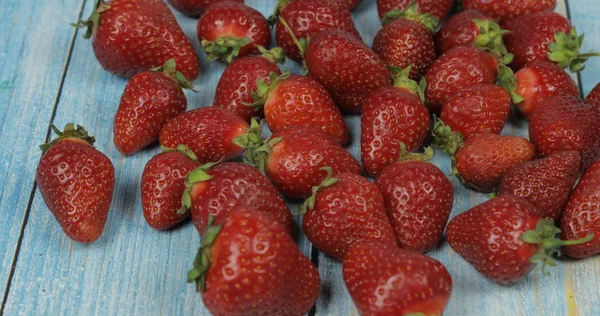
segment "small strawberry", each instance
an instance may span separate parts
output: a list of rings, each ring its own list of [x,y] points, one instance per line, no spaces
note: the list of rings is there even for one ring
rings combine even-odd
[[[452,289],[452,279],[446,268],[437,260],[413,251],[401,249],[392,245],[368,241],[354,244],[349,250],[343,260],[342,269],[343,277],[347,288],[358,310],[361,315],[442,315],[445,308],[449,301]]]
[[[591,105],[597,109],[600,110],[600,83],[594,87],[586,97],[585,99],[585,103]]]
[[[242,57],[251,54],[256,54],[260,53],[259,46],[266,47],[270,46],[271,38],[270,29],[267,20],[261,13],[254,9],[241,3],[232,1],[223,1],[211,4],[199,18],[197,30],[197,34],[202,46],[203,50],[207,53],[209,62],[220,58],[229,63],[236,57]]]
[[[207,7],[213,3],[226,1],[230,1],[228,0],[167,0],[170,5],[175,9],[180,12],[188,16],[193,17],[197,17],[201,15]],[[242,0],[230,0],[232,1],[236,1],[240,3],[245,2]]]
[[[175,148],[179,145],[185,145],[198,157],[198,161],[202,164],[235,157],[241,154],[244,149],[233,143],[233,141],[236,137],[242,135],[248,131],[250,127],[242,118],[231,112],[215,107],[204,107],[183,113],[169,121],[161,130],[159,136],[159,141],[162,147]]]
[[[188,282],[195,282],[204,304],[211,314],[218,315],[305,315],[315,303],[320,291],[320,277],[317,269],[301,252],[295,242],[279,224],[269,215],[249,207],[239,207],[231,212],[224,220],[221,226],[210,226],[202,238],[201,246],[194,261],[193,268],[188,274]]]
[[[497,283],[504,284],[511,284],[521,280],[534,269],[537,263],[543,263],[543,272],[546,265],[555,266],[556,264],[551,257],[560,254],[559,246],[581,243],[591,240],[592,235],[578,241],[565,241],[555,238],[561,231],[553,225],[553,220],[540,218],[535,207],[525,199],[509,195],[502,195],[458,215],[451,220],[446,231],[446,237],[452,249],[462,257],[484,276]]]
[[[80,20],[74,26],[87,28],[84,38],[92,38],[92,46],[97,59],[104,69],[119,76],[130,77],[139,72],[163,65],[168,60],[174,58],[180,72],[189,80],[197,78],[200,72],[200,64],[192,46],[166,4],[161,0],[111,0],[107,2],[96,0],[94,11],[88,20],[84,21]]]
[[[181,197],[185,189],[185,176],[190,172],[199,166],[195,155],[186,146],[180,145],[175,151],[168,149],[164,152],[153,157],[145,166],[142,176],[141,187],[141,196],[143,212],[147,223],[153,228],[161,230],[170,229],[187,218],[187,214],[183,215],[177,214],[181,207]]]
[[[497,20],[504,21],[510,20],[528,14],[538,12],[552,12],[556,6],[556,0],[474,0],[462,0],[462,4],[465,9],[471,9],[479,11]]]
[[[354,113],[360,113],[364,103],[370,94],[380,88],[391,84],[390,74],[384,61],[368,47],[353,35],[345,32],[328,30],[320,33],[311,40],[306,50],[305,61],[309,74],[327,88],[342,111]]]
[[[417,8],[419,13],[427,13],[437,17],[441,22],[448,15],[454,3],[454,0],[416,0]],[[377,0],[377,6],[379,17],[382,20],[386,14],[394,10],[404,11],[412,3],[416,1],[414,0]]]
[[[59,136],[50,142],[40,146],[43,153],[37,168],[36,181],[40,192],[46,204],[55,217],[67,236],[73,240],[84,243],[93,242],[99,238],[104,228],[111,203],[115,182],[115,170],[109,158],[92,146],[96,139],[89,135],[83,127],[69,123],[62,132],[52,125],[52,129]]]
[[[303,203],[300,213],[304,215],[302,223],[304,232],[313,245],[322,252],[337,259],[343,259],[345,254],[349,247],[358,242],[370,240],[395,245],[394,231],[387,217],[383,197],[376,185],[360,175],[352,173],[343,173],[333,177],[333,170],[329,167],[324,167],[320,169],[327,172],[327,177],[317,186],[313,187],[313,194]]]

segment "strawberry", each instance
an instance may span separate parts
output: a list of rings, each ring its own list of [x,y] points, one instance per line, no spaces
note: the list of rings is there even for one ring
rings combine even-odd
[[[499,194],[508,194],[521,197],[532,203],[536,208],[540,216],[558,221],[575,183],[579,175],[579,171],[581,166],[581,159],[579,154],[574,151],[557,153],[541,159],[533,161],[524,162],[509,169],[504,176],[501,182],[499,190]]]
[[[543,156],[547,156],[557,152],[572,150],[580,151],[582,161],[582,169],[586,168],[594,161],[600,157],[600,116],[600,112],[576,97],[570,96],[559,96],[546,99],[544,106],[540,111],[534,112],[530,119],[529,130],[529,138],[536,147],[538,155]]]
[[[452,289],[452,279],[445,267],[438,261],[414,251],[401,249],[392,245],[369,241],[354,244],[348,251],[343,261],[342,268],[343,277],[347,288],[358,310],[361,315],[442,315],[445,308],[449,301]]]
[[[119,107],[115,116],[113,141],[118,150],[122,153],[128,155],[132,154],[155,142],[158,138],[160,130],[169,120],[185,111],[187,107],[187,101],[182,88],[193,89],[192,85],[181,73],[176,71],[175,59],[166,62],[164,66],[154,70],[141,72],[133,76],[128,83],[123,93]]]
[[[350,33],[327,30],[320,33],[311,40],[306,50],[305,61],[309,74],[327,88],[342,111],[357,113],[361,111],[364,103],[368,96],[381,87],[391,85],[390,74],[383,60],[363,43]]]
[[[388,217],[395,231],[395,235],[399,246],[403,248],[423,252],[428,251],[435,247],[441,238],[453,205],[453,188],[445,174],[434,165],[425,161],[410,160],[397,162],[387,167],[377,176],[375,183],[382,193],[384,198]]]
[[[565,207],[561,220],[562,238],[566,240],[575,240],[586,236],[591,233],[594,233],[594,238],[586,243],[578,245],[568,246],[564,248],[566,255],[573,258],[583,258],[592,256],[600,253],[600,213],[600,159],[591,165],[584,173],[575,189],[572,193]]]
[[[62,132],[52,125],[52,129],[59,136],[50,142],[40,146],[43,153],[37,168],[36,182],[44,201],[59,223],[67,236],[73,240],[84,243],[93,242],[99,238],[104,228],[109,210],[115,185],[115,172],[112,164],[108,157],[93,147],[96,138],[89,135],[83,127],[69,123]]]
[[[191,44],[180,27],[166,4],[161,0],[111,0],[107,2],[96,0],[94,11],[88,20],[80,21],[73,26],[88,28],[83,38],[92,38],[92,46],[97,59],[104,69],[119,76],[130,77],[139,72],[163,65],[168,60],[174,58],[180,72],[189,80],[197,78],[200,72],[200,64]]]
[[[424,87],[409,79],[410,67],[404,70],[400,70],[396,75],[394,86],[384,87],[377,90],[369,96],[365,103],[361,118],[361,156],[362,164],[366,174],[372,176],[376,175],[387,166],[395,162],[400,156],[400,144],[405,145],[407,151],[414,151],[420,148],[429,132],[430,124],[429,114],[422,101]]]
[[[271,40],[270,29],[267,20],[261,13],[254,9],[241,3],[232,1],[224,1],[211,4],[199,18],[197,30],[197,34],[203,49],[207,54],[209,62],[218,59],[222,59],[228,63],[232,62],[233,58],[246,56],[250,54],[256,54],[260,53],[259,47],[269,47]]]
[[[334,3],[333,1],[313,0],[279,0],[272,22],[276,23],[275,28],[275,34],[278,45],[283,48],[286,56],[292,60],[299,61],[303,59],[305,45],[300,48],[298,45],[297,39],[306,41],[324,30],[339,30],[347,32],[353,36],[360,40],[360,36],[354,24],[350,11],[340,7],[339,3]]]
[[[585,99],[585,103],[593,106],[597,109],[600,110],[600,83],[594,87],[586,97]]]
[[[233,158],[241,154],[244,149],[233,143],[233,141],[236,137],[245,133],[249,130],[249,125],[240,117],[228,111],[215,107],[204,107],[183,113],[169,121],[161,130],[159,136],[159,141],[162,147],[175,148],[179,145],[186,145],[198,158],[199,163],[204,163]]]
[[[504,21],[510,20],[530,13],[541,12],[552,12],[556,6],[556,0],[534,0],[536,1],[528,0],[462,0],[462,4],[465,9],[471,9],[479,11],[497,20]]]
[[[262,112],[256,110],[248,105],[254,102],[252,94],[257,89],[257,80],[268,82],[270,73],[282,74],[276,64],[284,61],[283,53],[281,48],[275,48],[269,51],[263,49],[259,47],[262,51],[262,56],[248,56],[237,59],[227,66],[220,79],[217,85],[214,101],[214,106],[220,107],[228,110],[242,117],[244,120],[249,121],[253,117],[262,117]]]
[[[195,155],[186,146],[180,145],[175,151],[168,149],[163,153],[157,155],[147,162],[142,175],[141,188],[141,196],[143,212],[147,223],[153,228],[161,230],[170,229],[187,218],[187,214],[183,215],[177,214],[181,207],[181,197],[185,189],[185,176],[194,169],[199,166]]]
[[[437,17],[441,22],[448,15],[454,3],[454,0],[416,0],[417,8],[419,13],[427,13]],[[396,10],[404,11],[412,3],[416,1],[414,0],[377,0],[377,7],[380,20],[389,12]]]
[[[213,3],[227,1],[236,1],[243,4],[243,0],[168,0],[168,2],[173,8],[182,13],[188,16],[193,17],[197,17],[201,15],[207,7]]]
[[[353,244],[363,241],[377,241],[394,245],[395,243],[394,231],[387,217],[383,197],[376,185],[360,175],[352,173],[343,173],[333,177],[333,170],[329,167],[324,167],[320,169],[327,172],[327,177],[317,186],[313,187],[313,194],[303,203],[300,214],[304,214],[302,223],[304,232],[313,245],[322,252],[337,259],[343,259],[346,252]]]
[[[320,289],[320,277],[317,269],[301,252],[295,242],[279,224],[276,220],[264,213],[249,207],[238,207],[230,213],[221,226],[210,226],[202,238],[202,244],[194,261],[193,268],[188,274],[188,282],[196,282],[197,289],[201,292],[203,303],[210,313],[216,315],[305,315],[316,302]]]
[[[535,147],[527,139],[517,136],[504,136],[485,132],[474,135],[464,142],[455,155],[455,164],[453,173],[457,174],[462,182],[468,187],[477,191],[486,192],[491,192],[498,187],[504,175],[513,167],[521,163],[531,161],[536,158]]]
[[[551,256],[560,254],[559,246],[587,242],[591,236],[582,240],[572,241],[563,241],[554,237],[561,232],[554,225],[552,220],[540,217],[535,207],[525,199],[510,195],[502,195],[455,216],[449,223],[446,232],[446,237],[452,249],[462,257],[484,276],[497,283],[504,284],[511,284],[521,280],[534,269],[537,263],[543,262],[543,272],[546,265],[556,266]]]
[[[448,51],[439,57],[432,65],[425,76],[427,84],[427,89],[425,93],[428,108],[432,112],[439,112],[443,104],[458,91],[467,87],[480,84],[491,84],[495,82],[498,71],[498,63],[492,55],[474,47],[466,46],[459,46]]]
[[[268,126],[271,132],[276,132],[286,126],[295,125],[311,126],[319,128],[342,144],[348,142],[348,132],[343,117],[328,91],[317,81],[309,77],[294,75],[287,72],[280,76],[274,72],[270,76],[269,83],[261,80],[257,84],[257,90],[253,95],[256,100],[252,105],[256,108],[263,108]]]
[[[328,0],[328,1],[333,3],[339,7],[342,8],[346,8],[350,10],[354,9],[357,6],[363,1],[361,0]]]

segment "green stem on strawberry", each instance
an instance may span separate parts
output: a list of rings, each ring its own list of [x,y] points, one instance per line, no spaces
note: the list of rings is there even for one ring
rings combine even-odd
[[[247,105],[253,108],[257,111],[260,111],[264,106],[273,90],[283,81],[289,78],[291,74],[289,71],[287,71],[280,75],[272,71],[269,75],[269,84],[265,80],[257,79],[257,87],[256,91],[251,91],[251,94],[255,102]]]
[[[479,29],[480,34],[477,36],[473,45],[478,48],[488,52],[495,56],[497,58],[501,58],[509,53],[508,52],[504,44],[503,40],[503,36],[510,33],[510,31],[502,29],[498,23],[492,20],[478,19],[471,20],[476,24]]]
[[[222,226],[214,226],[215,217],[209,214],[208,223],[208,228],[201,238],[201,245],[194,260],[192,269],[188,272],[187,279],[187,283],[196,282],[196,291],[204,292],[206,289],[206,275],[211,264],[212,263],[211,248],[220,231]]]
[[[80,125],[76,125],[73,123],[69,123],[65,125],[65,126],[63,131],[60,131],[55,125],[51,125],[51,128],[58,137],[51,141],[43,144],[39,146],[43,153],[49,150],[52,146],[61,141],[67,139],[71,138],[75,138],[79,139],[92,146],[94,145],[95,141],[95,137],[89,135],[87,131]]]
[[[392,66],[388,66],[389,69],[392,76],[393,84],[394,87],[404,88],[416,95],[421,99],[421,103],[425,101],[426,80],[423,76],[418,83],[414,80],[410,79],[410,71],[413,66],[414,65],[410,65],[404,69],[398,67]]]
[[[382,20],[382,24],[387,24],[399,18],[402,18],[419,22],[423,23],[429,31],[430,33],[434,33],[439,23],[439,18],[436,17],[428,13],[420,13],[416,1],[412,1],[410,5],[404,10],[393,10],[385,14]]]
[[[584,69],[583,63],[587,61],[591,57],[600,56],[600,53],[593,52],[580,54],[580,50],[582,46],[584,38],[584,34],[578,35],[576,29],[572,27],[570,33],[566,34],[563,32],[557,32],[555,35],[555,41],[548,44],[549,53],[548,58],[562,68],[569,68],[571,72],[578,72]]]
[[[326,178],[317,186],[312,186],[312,195],[304,201],[299,210],[300,215],[304,215],[310,210],[314,209],[316,201],[316,196],[319,191],[325,188],[335,184],[339,182],[339,179],[333,177],[333,171],[331,167],[326,166],[319,169],[327,172]]]
[[[240,38],[231,36],[222,36],[224,37],[219,37],[214,41],[202,40],[201,45],[203,49],[207,54],[207,61],[213,61],[218,59],[222,59],[228,63],[232,62],[233,58],[237,57],[241,48],[251,43],[252,41],[249,37],[244,37]]]
[[[261,171],[265,170],[267,158],[272,151],[273,146],[280,142],[282,138],[262,138],[263,123],[261,120],[260,124],[256,119],[252,119],[251,122],[250,127],[246,133],[237,137],[233,141],[233,143],[245,149],[244,158],[244,162],[255,166]]]
[[[285,57],[283,48],[279,47],[275,47],[269,50],[268,50],[262,46],[259,45],[258,48],[260,52],[262,57],[266,58],[271,61],[275,63],[282,64],[285,62]]]
[[[434,115],[434,124],[432,132],[434,139],[432,143],[433,146],[440,149],[446,153],[450,156],[451,160],[455,160],[455,155],[458,150],[462,145],[464,141],[463,135],[458,132],[453,131],[449,126],[445,125],[441,119]]]
[[[84,33],[83,37],[87,39],[91,38],[94,29],[99,25],[99,21],[101,13],[111,8],[102,0],[97,0],[95,3],[93,12],[87,20],[83,20],[79,19],[76,23],[71,23],[71,25],[77,28],[87,28],[85,33]]]
[[[399,157],[396,161],[428,161],[432,159],[434,154],[433,148],[429,146],[425,148],[423,153],[418,153],[410,152],[406,149],[406,145],[405,144],[401,142],[400,145],[400,153]]]
[[[149,69],[150,71],[159,72],[163,73],[168,76],[176,80],[183,89],[192,90],[190,91],[199,92],[193,88],[193,84],[180,72],[176,70],[177,66],[174,58],[168,60],[161,66]]]
[[[217,164],[221,162],[220,162],[208,163],[198,167],[187,174],[185,178],[185,189],[182,195],[181,203],[181,207],[177,213],[183,215],[187,213],[192,206],[191,197],[194,185],[200,182],[208,181],[213,178],[213,177],[205,172]]]
[[[517,84],[517,80],[512,69],[504,64],[499,64],[498,69],[497,84],[503,87],[509,94],[513,103],[518,104],[525,100],[525,99],[516,92]],[[513,57],[509,53],[508,58]]]
[[[294,0],[279,0],[272,15],[267,19],[268,23],[272,26],[276,24],[280,17],[280,13],[282,8]]]
[[[183,154],[191,160],[195,161],[199,161],[195,153],[186,146],[180,144],[175,148],[171,148],[164,146],[161,145],[161,149],[163,153],[174,152],[178,152]]]
[[[296,45],[301,55],[303,59],[308,45],[310,41],[310,37],[298,39],[294,32],[286,21],[282,18],[278,19],[282,24],[286,30],[287,33],[291,36],[293,41]],[[305,69],[307,68],[303,60],[304,67]]]

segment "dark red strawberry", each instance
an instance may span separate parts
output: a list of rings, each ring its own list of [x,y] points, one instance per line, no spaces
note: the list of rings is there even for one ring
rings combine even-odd
[[[357,113],[361,112],[364,102],[371,93],[380,88],[391,84],[390,74],[383,60],[363,43],[352,34],[340,31],[323,31],[313,38],[308,46],[305,56],[305,61],[309,74],[327,88],[342,111]]]
[[[275,219],[261,211],[248,207],[238,207],[224,220],[222,226],[211,226],[202,237],[202,244],[194,261],[193,268],[188,274],[188,282],[195,282],[201,294],[204,305],[213,315],[305,315],[315,303],[320,291],[320,278],[317,269],[301,252],[295,242],[279,224]]]
[[[92,146],[96,139],[89,135],[83,127],[69,123],[62,132],[52,125],[52,129],[59,136],[50,142],[40,146],[43,153],[37,168],[36,182],[44,201],[68,237],[76,241],[86,243],[93,242],[99,238],[104,228],[111,203],[115,182],[115,170],[109,158]]]
[[[166,4],[161,0],[111,0],[107,2],[96,0],[95,10],[87,21],[80,20],[75,26],[88,28],[83,38],[92,38],[92,46],[97,59],[104,69],[119,76],[129,77],[139,72],[163,65],[168,60],[174,58],[180,72],[189,80],[197,78],[200,72],[200,64],[191,44],[180,27]]]
[[[304,216],[302,223],[304,232],[313,245],[325,254],[341,260],[350,246],[358,242],[370,240],[395,245],[394,231],[387,217],[383,197],[376,185],[360,175],[352,173],[343,173],[333,177],[333,170],[329,167],[324,167],[320,170],[327,172],[327,177],[317,186],[313,187],[313,194],[304,203],[301,208],[301,212]]]
[[[213,105],[219,107],[226,109],[240,116],[249,122],[252,117],[262,117],[262,111],[258,111],[248,105],[254,102],[252,94],[257,89],[257,80],[268,82],[270,73],[282,74],[281,73],[276,63],[284,61],[283,52],[281,48],[274,48],[269,51],[262,49],[262,56],[248,56],[236,59],[226,68],[221,77],[217,86]]]
[[[427,13],[432,15],[436,17],[441,21],[445,18],[451,9],[454,3],[454,0],[416,0],[417,7],[419,13]],[[377,0],[377,6],[378,12],[380,19],[383,19],[386,14],[394,10],[398,10],[402,11],[406,9],[414,0]]]
[[[198,22],[197,34],[202,46],[203,50],[207,53],[209,61],[222,59],[230,64],[235,57],[242,57],[251,54],[258,54],[260,46],[269,48],[271,40],[270,29],[267,20],[261,13],[254,9],[241,3],[232,1],[222,1],[210,5],[201,16]]]
[[[237,115],[226,110],[215,107],[203,107],[183,113],[174,118],[164,125],[160,132],[159,139],[161,146],[169,148],[175,148],[179,145],[184,145],[197,155],[199,163],[203,164],[236,157],[242,153],[243,149],[232,142],[237,137],[249,131],[249,124]]]
[[[585,99],[585,103],[593,106],[597,109],[600,110],[600,83],[594,87],[586,97]]]
[[[342,8],[346,8],[350,10],[354,9],[357,6],[363,1],[361,0],[326,0],[333,3],[339,7]]]
[[[543,107],[540,111],[534,112],[530,119],[529,130],[529,138],[536,147],[538,155],[543,156],[547,156],[558,152],[572,150],[580,151],[582,161],[582,169],[586,168],[594,161],[600,157],[600,112],[576,97],[570,96],[559,96],[546,99]]]
[[[409,79],[410,67],[397,73],[394,86],[384,87],[377,90],[369,96],[365,103],[361,118],[361,155],[362,165],[366,174],[372,176],[376,175],[387,166],[395,162],[401,155],[401,142],[409,152],[418,150],[422,145],[429,132],[430,126],[430,119],[428,111],[422,101],[424,87]]]
[[[521,280],[534,269],[537,263],[543,263],[542,271],[547,265],[556,266],[551,256],[560,254],[559,246],[588,241],[592,236],[576,241],[563,241],[554,237],[561,231],[555,227],[552,220],[540,217],[535,207],[525,199],[509,195],[502,195],[458,215],[451,220],[446,231],[446,237],[451,247],[455,251],[483,275],[496,283],[509,284],[517,282]]]
[[[242,3],[245,1],[241,0],[168,0],[168,2],[173,8],[182,13],[188,16],[197,17],[201,15],[207,7],[213,3],[227,1],[236,1]]]
[[[477,191],[487,192],[491,192],[497,188],[506,172],[513,167],[521,163],[534,160],[536,158],[535,147],[527,139],[517,136],[506,136],[489,133],[479,133],[466,140],[455,155],[455,172],[466,186]]]
[[[143,212],[147,223],[153,228],[161,230],[169,229],[186,219],[188,214],[177,214],[181,207],[181,197],[185,189],[185,176],[190,172],[199,166],[195,155],[186,146],[180,145],[175,151],[168,149],[164,152],[153,157],[146,165],[142,174],[141,189],[141,196]]]
[[[392,245],[368,241],[355,244],[349,249],[343,261],[342,270],[346,286],[358,310],[361,315],[442,315],[445,308],[449,301],[452,289],[452,279],[445,267],[437,260],[413,251],[401,249]]]
[[[510,20],[514,18],[536,12],[552,12],[556,6],[556,0],[477,0],[462,0],[462,4],[465,9],[473,9],[481,12],[497,20],[504,21]]]

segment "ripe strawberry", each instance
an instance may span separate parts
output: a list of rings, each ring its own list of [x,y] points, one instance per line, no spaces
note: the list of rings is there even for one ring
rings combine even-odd
[[[585,237],[590,233],[594,233],[594,238],[588,242],[578,245],[568,246],[564,248],[566,255],[573,258],[583,258],[592,256],[600,253],[600,182],[600,159],[591,165],[584,173],[575,189],[572,193],[565,207],[561,220],[562,238],[565,240],[574,240]]]
[[[504,136],[485,132],[474,135],[464,142],[455,155],[455,169],[453,173],[457,174],[462,182],[468,187],[477,191],[490,192],[497,188],[506,172],[513,167],[521,163],[534,160],[536,158],[535,147],[527,139],[517,136]]]
[[[230,64],[227,67],[219,80],[216,90],[214,102],[214,106],[226,109],[242,117],[244,120],[249,121],[253,117],[262,117],[262,111],[258,111],[247,105],[255,102],[252,93],[256,91],[258,79],[268,82],[270,73],[282,74],[276,64],[284,61],[283,53],[281,48],[275,48],[269,51],[266,50],[262,51],[262,56],[248,56],[236,59]]]
[[[491,84],[495,82],[498,71],[498,63],[492,55],[476,48],[468,46],[459,46],[448,51],[439,57],[432,65],[425,76],[427,84],[427,88],[425,95],[428,102],[427,105],[431,112],[439,112],[443,104],[458,91],[467,87],[480,84]]]
[[[181,73],[176,71],[175,59],[171,59],[162,67],[154,70],[141,72],[133,76],[128,83],[123,93],[119,107],[115,116],[113,141],[118,150],[122,153],[128,155],[132,154],[155,142],[158,138],[161,128],[171,119],[184,112],[187,107],[187,101],[182,88],[193,89],[192,85]]]
[[[97,0],[94,11],[88,20],[84,21],[80,20],[74,26],[87,28],[84,38],[92,38],[92,46],[97,59],[104,69],[121,77],[130,77],[139,72],[163,65],[168,60],[174,58],[180,72],[189,80],[193,80],[198,77],[200,70],[200,64],[192,46],[167,6],[162,0],[110,0],[106,3],[102,0]]]
[[[538,160],[525,162],[515,166],[508,170],[502,180],[499,189],[499,194],[508,194],[521,197],[532,203],[536,208],[540,216],[558,221],[575,183],[579,175],[579,171],[581,166],[581,156],[575,151],[569,151],[567,152],[560,152]]]
[[[198,157],[198,161],[202,164],[235,157],[241,154],[244,149],[233,143],[233,141],[236,137],[245,133],[249,130],[249,125],[240,117],[228,111],[215,107],[204,107],[183,113],[169,121],[161,130],[159,136],[159,141],[162,147],[175,148],[179,145],[185,145]]]
[[[396,161],[400,156],[400,143],[404,144],[408,151],[418,150],[422,145],[429,132],[430,126],[430,116],[422,101],[423,87],[408,78],[410,71],[410,67],[396,74],[394,86],[382,87],[371,94],[365,102],[361,118],[361,158],[363,167],[367,175],[374,176],[386,167]]]
[[[445,267],[437,260],[413,251],[401,249],[392,245],[375,242],[362,242],[356,244],[349,249],[343,261],[342,270],[345,283],[351,296],[361,315],[442,315],[445,308],[449,301],[452,289],[452,279]]]
[[[473,9],[481,12],[497,20],[504,21],[510,20],[521,16],[536,12],[552,12],[556,6],[556,0],[537,0],[533,1],[529,0],[463,0],[462,4],[465,9]]]
[[[585,99],[585,103],[591,105],[597,109],[600,110],[600,83],[594,87],[586,97]]]
[[[360,175],[352,173],[342,173],[333,177],[333,170],[329,167],[324,167],[320,169],[327,172],[327,177],[317,186],[313,187],[313,193],[304,203],[301,208],[301,212],[304,216],[302,222],[304,232],[313,245],[325,254],[341,260],[350,246],[358,242],[370,240],[395,245],[394,231],[387,217],[383,197],[376,185]]]
[[[260,53],[259,47],[269,47],[271,40],[270,28],[266,19],[261,13],[254,9],[241,3],[232,1],[215,2],[209,6],[201,16],[198,22],[197,34],[202,46],[203,50],[207,53],[209,62],[220,58],[229,63],[236,57],[242,57],[251,54],[256,54]]]
[[[311,126],[319,128],[342,144],[348,142],[348,132],[343,117],[328,91],[317,81],[309,77],[294,75],[287,72],[280,76],[273,71],[268,82],[258,81],[256,92],[252,94],[256,100],[252,105],[256,108],[263,108],[268,126],[271,132],[276,132],[286,126],[295,125]]]
[[[357,6],[363,1],[361,0],[328,0],[328,1],[333,3],[339,7],[342,8],[346,8],[350,10],[354,9]]]
[[[195,155],[185,146],[181,145],[174,151],[170,149],[153,157],[146,165],[142,174],[141,189],[141,197],[143,210],[146,221],[152,228],[163,230],[170,229],[187,218],[187,214],[181,215],[177,213],[181,208],[181,197],[185,189],[185,176],[194,169],[199,166]]]
[[[446,17],[454,4],[454,0],[416,0],[419,13],[427,13],[437,17],[441,22]],[[414,0],[377,0],[377,7],[380,20],[389,12],[396,10],[404,11]]]
[[[292,60],[299,61],[303,59],[304,51],[305,47],[299,48],[298,44],[294,38],[306,41],[324,30],[339,30],[347,32],[353,36],[360,40],[360,36],[355,26],[350,12],[346,9],[340,8],[339,3],[335,3],[331,1],[313,0],[279,0],[277,7],[276,12],[272,18],[275,24],[275,34],[278,45],[283,48],[286,56]]]
[[[311,40],[306,50],[305,61],[309,74],[327,88],[342,111],[357,113],[361,112],[364,102],[370,94],[381,87],[391,85],[390,74],[385,63],[380,57],[354,36],[345,32],[328,30],[320,33]]]
[[[582,161],[582,169],[586,168],[594,161],[600,157],[600,116],[600,112],[576,97],[570,96],[561,96],[545,99],[543,110],[534,112],[530,119],[529,132],[530,139],[535,146],[539,156],[547,156],[557,152],[572,150],[580,151]]]
[[[99,238],[104,228],[111,202],[115,183],[115,173],[114,168],[109,158],[92,146],[96,139],[89,135],[83,127],[69,123],[62,132],[52,125],[52,129],[59,136],[50,142],[40,146],[43,153],[37,168],[36,181],[40,192],[46,204],[61,226],[67,236],[73,240],[84,243],[93,242]]]
[[[219,2],[228,1],[228,0],[168,0],[168,2],[173,8],[182,13],[188,16],[193,17],[197,17],[201,15],[207,7],[213,3]],[[229,0],[231,1],[236,1],[243,4],[243,0]]]
[[[565,245],[586,242],[590,236],[583,240],[571,241],[563,241],[554,237],[560,233],[560,229],[554,227],[552,220],[540,217],[535,207],[525,199],[509,195],[502,195],[458,215],[451,220],[446,231],[446,237],[451,247],[455,251],[483,275],[496,283],[507,284],[518,282],[534,269],[537,263],[543,262],[543,271],[546,265],[556,266],[551,256],[560,254],[559,247]]]
[[[316,301],[320,290],[320,277],[316,268],[301,252],[295,242],[279,224],[269,215],[249,207],[241,207],[232,211],[228,217],[224,219],[222,226],[211,226],[202,237],[202,244],[194,261],[193,268],[188,274],[188,282],[195,282],[201,294],[204,305],[213,315],[305,315]]]

